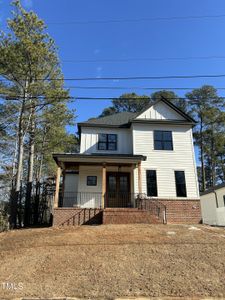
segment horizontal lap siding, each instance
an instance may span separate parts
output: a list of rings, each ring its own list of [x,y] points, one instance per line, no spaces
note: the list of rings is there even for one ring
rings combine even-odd
[[[80,153],[105,153],[110,154],[108,153],[117,154],[132,154],[132,134],[130,129],[108,128],[83,128],[82,126]],[[115,151],[102,151],[104,150],[99,151],[97,147],[98,139],[98,134],[100,133],[113,134],[117,134],[117,150]]]
[[[164,198],[169,197],[173,198],[176,197],[176,192],[174,170],[184,170],[186,179],[187,193],[188,198],[199,198],[194,156],[192,145],[192,129],[188,126],[156,125],[146,124],[133,124],[133,140],[134,154],[141,154],[147,156],[147,160],[142,162],[142,192],[146,194],[146,169],[156,169],[157,173],[158,197]],[[173,133],[173,144],[174,150],[172,151],[154,150],[154,144],[153,131],[156,130],[171,130]],[[138,180],[137,171],[135,171],[135,190],[138,191]]]
[[[102,191],[102,166],[80,166],[79,169],[78,189],[78,192],[85,192],[89,193],[94,192],[101,193]],[[120,169],[117,168],[119,167],[107,166],[106,167],[106,172],[131,172],[131,168],[127,167],[120,167]],[[87,186],[87,176],[97,176],[97,186]]]
[[[81,207],[93,207],[91,208],[98,207],[98,205],[101,197],[102,189],[102,166],[80,166],[79,168],[78,189],[78,193],[83,193],[83,199],[86,199],[85,204]],[[120,167],[120,170],[116,165],[115,167],[111,166],[106,166],[106,172],[127,172],[131,173],[131,168],[127,167]],[[95,186],[88,186],[87,183],[87,176],[97,176],[97,185]],[[132,183],[131,184],[131,192],[133,192]],[[132,181],[132,177],[131,175],[131,179]]]

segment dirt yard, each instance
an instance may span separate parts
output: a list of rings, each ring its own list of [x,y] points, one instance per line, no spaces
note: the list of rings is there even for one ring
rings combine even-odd
[[[118,297],[132,296],[171,297],[220,297],[225,296],[225,229],[213,228],[202,226],[193,227],[186,225],[149,225],[116,225],[86,226],[64,229],[55,229],[51,228],[20,230],[0,234],[0,299],[10,299],[18,297],[58,297],[62,296],[95,299],[112,299]]]

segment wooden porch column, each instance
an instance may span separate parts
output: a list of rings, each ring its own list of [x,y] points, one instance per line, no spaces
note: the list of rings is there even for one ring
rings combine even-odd
[[[105,202],[106,186],[106,166],[107,165],[103,164],[102,171],[102,205],[101,205],[103,209],[105,206]]]
[[[57,208],[58,207],[59,193],[60,180],[61,172],[61,168],[59,167],[57,168],[56,181],[56,186],[54,198],[54,208]]]
[[[141,166],[141,162],[139,162],[138,165],[138,189],[140,195],[142,192],[142,181]]]

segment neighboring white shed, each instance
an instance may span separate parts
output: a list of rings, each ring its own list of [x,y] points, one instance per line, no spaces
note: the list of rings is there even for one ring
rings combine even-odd
[[[225,183],[216,186],[202,193],[201,192],[200,199],[202,216],[203,222],[204,224],[221,226],[225,226]]]

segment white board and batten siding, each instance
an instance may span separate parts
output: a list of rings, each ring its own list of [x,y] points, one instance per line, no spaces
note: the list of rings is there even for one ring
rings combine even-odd
[[[117,154],[132,154],[132,133],[130,129],[124,128],[104,128],[82,127],[81,136],[80,154],[81,153],[87,154],[96,153]],[[98,134],[101,134],[99,133],[110,134],[117,134],[117,149],[116,151],[112,151],[98,150]]]
[[[184,171],[185,173],[187,195],[187,199],[199,199],[199,195],[197,175],[194,151],[191,125],[182,125],[133,123],[132,127],[133,131],[133,153],[143,155],[147,157],[147,160],[142,162],[142,192],[147,194],[146,177],[146,170],[156,170],[158,194],[158,198],[172,199],[177,198],[176,193],[175,175],[173,171]],[[150,119],[184,120],[182,116],[163,103],[159,102],[156,106],[151,107],[136,118],[143,119],[145,118]],[[163,130],[172,132],[173,146],[173,150],[154,150],[154,130]],[[137,170],[135,170],[134,179],[134,188],[135,192],[138,192],[138,177]]]
[[[138,114],[137,119],[141,119],[160,120],[185,120],[183,116],[182,116],[163,102],[158,102],[158,103],[152,106],[145,111],[139,115]]]

